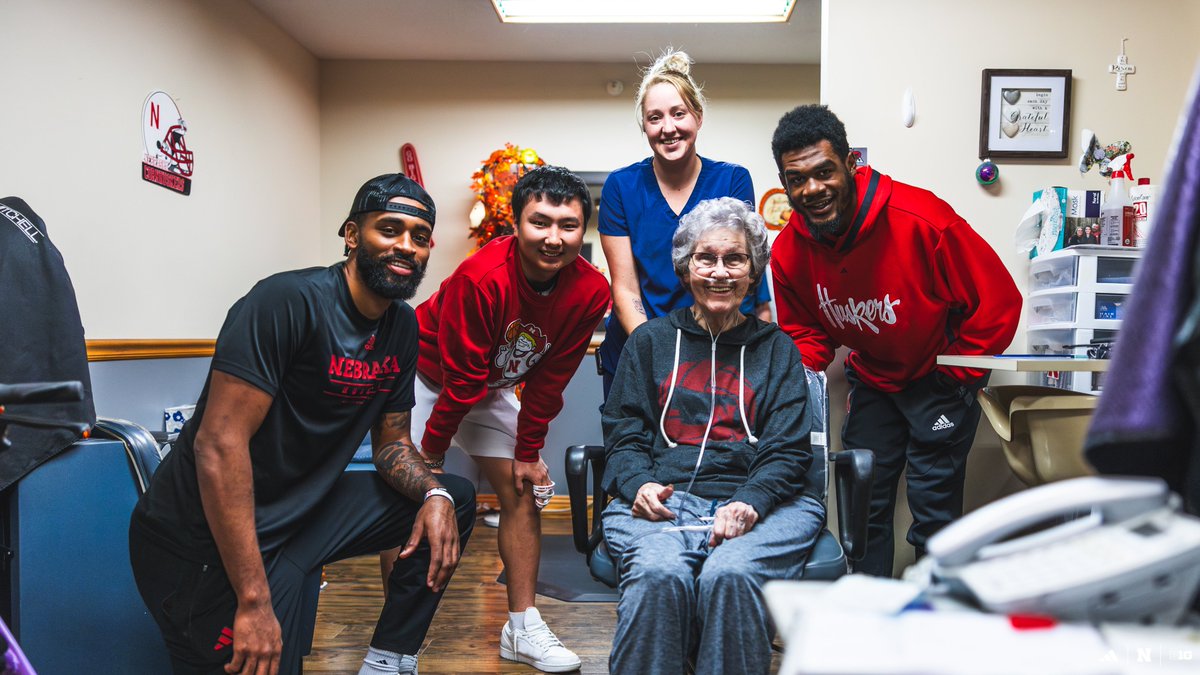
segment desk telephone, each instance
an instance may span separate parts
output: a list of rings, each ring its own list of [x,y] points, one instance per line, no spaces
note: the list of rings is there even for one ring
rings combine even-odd
[[[1171,494],[1162,480],[1141,478],[1083,477],[1032,488],[983,507],[948,526],[928,541],[927,550],[933,561],[932,578],[952,594],[964,597],[993,612],[1046,614],[1064,620],[1174,623],[1185,614],[1200,584],[1200,519],[1179,513],[1179,498]],[[1033,526],[1069,520],[1012,540],[1004,540]]]

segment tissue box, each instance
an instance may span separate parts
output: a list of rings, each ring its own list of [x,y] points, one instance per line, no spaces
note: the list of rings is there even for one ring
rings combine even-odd
[[[185,422],[191,418],[195,409],[195,405],[187,405],[165,408],[164,411],[164,421],[163,430],[169,435],[179,433],[183,427]]]
[[[1066,187],[1056,186],[1049,188],[1055,191],[1059,205],[1060,223],[1062,224],[1056,236],[1056,241],[1046,242],[1045,238],[1040,239],[1037,247],[1030,251],[1030,258],[1036,258],[1040,251],[1043,254],[1063,249],[1065,244],[1066,217],[1069,207],[1068,191]],[[1033,193],[1032,201],[1037,202],[1042,196],[1044,190],[1038,190]]]

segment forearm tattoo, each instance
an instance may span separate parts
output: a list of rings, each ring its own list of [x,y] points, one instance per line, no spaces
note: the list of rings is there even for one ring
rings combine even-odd
[[[375,463],[377,470],[387,483],[398,492],[411,499],[420,502],[429,489],[442,486],[425,464],[424,460],[411,441],[406,438],[388,443],[375,452]],[[385,415],[384,426],[389,429],[407,433],[409,425],[409,412]]]
[[[644,316],[647,316],[646,312],[640,299],[633,300],[633,309],[638,313]]]
[[[392,431],[398,432],[407,437],[411,436],[410,427],[410,411],[399,413],[385,413],[382,421],[385,428]]]

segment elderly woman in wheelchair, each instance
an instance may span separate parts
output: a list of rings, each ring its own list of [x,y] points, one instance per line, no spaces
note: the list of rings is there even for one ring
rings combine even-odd
[[[748,205],[730,197],[704,201],[682,219],[671,244],[674,267],[696,304],[643,324],[633,333],[624,349],[603,417],[606,459],[602,485],[614,498],[603,513],[604,537],[619,566],[621,595],[609,670],[615,673],[682,673],[691,658],[696,673],[767,673],[770,665],[770,623],[760,587],[769,579],[798,577],[825,520],[822,487],[806,477],[813,461],[805,371],[793,342],[774,325],[740,313],[741,300],[762,280],[770,257],[763,219]]]

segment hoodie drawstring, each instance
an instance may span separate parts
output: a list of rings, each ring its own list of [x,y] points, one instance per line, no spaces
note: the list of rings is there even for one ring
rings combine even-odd
[[[744,373],[744,358],[746,345],[742,343],[739,356],[739,400],[739,410],[743,426],[747,435],[748,441],[752,444],[758,443],[758,438],[754,436],[749,427],[745,412],[744,397],[745,374]],[[715,360],[715,351],[714,353],[714,362]]]
[[[665,430],[665,421],[676,383],[680,356],[681,330],[677,328],[674,357],[671,380],[667,397],[660,418],[660,431],[666,441],[668,448],[673,448],[678,447],[676,443],[670,439]]]

